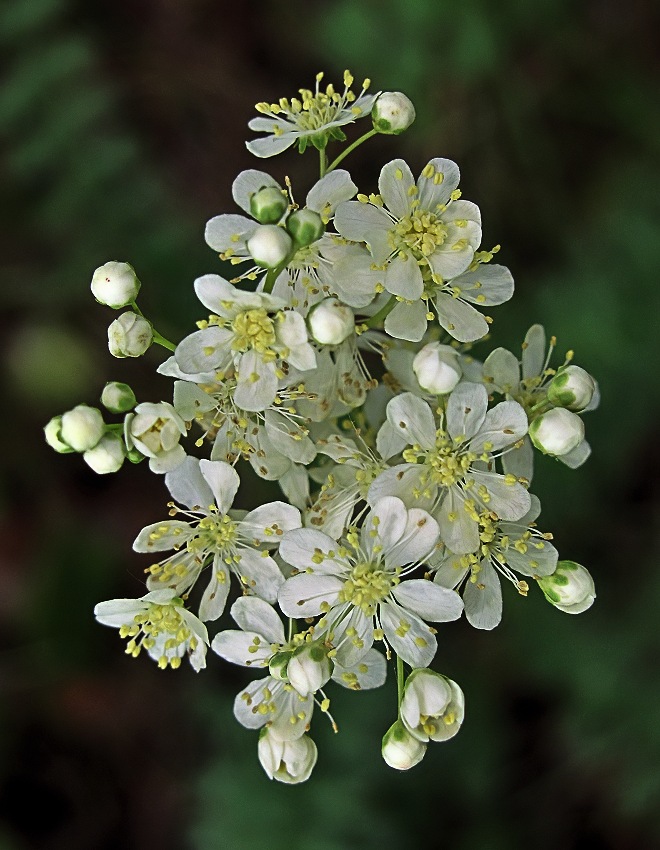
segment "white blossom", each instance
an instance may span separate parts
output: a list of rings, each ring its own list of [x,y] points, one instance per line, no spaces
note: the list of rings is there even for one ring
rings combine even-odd
[[[101,396],[101,402],[106,409],[113,413],[124,413],[134,408],[137,402],[135,395],[130,386],[125,383],[113,381],[106,383]]]
[[[135,448],[149,459],[149,466],[152,472],[165,473],[175,469],[185,458],[185,451],[179,444],[180,437],[186,434],[185,424],[172,405],[166,402],[156,403],[145,402],[137,405],[134,412],[127,415],[124,422],[124,437],[128,451]]]
[[[63,454],[74,452],[73,448],[62,440],[61,436],[62,424],[62,416],[56,416],[51,419],[44,428],[44,433],[47,444],[56,451]]]
[[[315,305],[309,313],[308,322],[311,334],[315,341],[325,345],[339,345],[353,333],[355,328],[355,318],[351,309],[335,298],[328,298]]]
[[[448,740],[458,732],[464,718],[464,698],[462,690],[455,682],[427,668],[413,670],[406,680],[400,708],[400,718],[407,731],[421,742]]]
[[[259,760],[269,778],[288,784],[295,784],[303,782],[309,778],[317,760],[317,749],[313,740],[306,734],[293,741],[279,739],[271,729],[267,728],[260,733],[258,745],[258,752]]]
[[[538,579],[538,583],[548,601],[561,611],[573,614],[579,614],[591,607],[596,597],[594,581],[587,569],[581,565],[571,561],[560,561],[552,574]]]

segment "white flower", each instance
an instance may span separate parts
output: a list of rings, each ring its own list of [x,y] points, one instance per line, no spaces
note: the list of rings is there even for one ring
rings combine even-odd
[[[585,428],[581,418],[566,408],[553,408],[532,421],[529,430],[529,435],[532,442],[543,453],[553,456],[565,456],[578,447],[584,439]]]
[[[135,551],[148,553],[174,550],[174,554],[150,568],[149,588],[166,585],[174,588],[178,594],[188,591],[194,584],[205,567],[210,567],[210,580],[200,602],[199,615],[202,620],[215,620],[223,613],[229,589],[229,573],[233,572],[239,579],[244,590],[273,603],[284,578],[268,550],[277,546],[284,532],[299,527],[301,523],[300,511],[282,502],[266,503],[240,518],[229,512],[241,480],[235,470],[224,462],[203,460],[187,457],[182,464],[166,475],[166,483],[175,501],[186,506],[188,510],[172,509],[188,520],[170,519],[147,526],[139,535],[133,546]]]
[[[252,682],[238,694],[234,702],[234,716],[240,724],[249,729],[259,729],[265,726],[281,741],[294,741],[302,736],[309,727],[314,707],[314,699],[312,694],[303,696],[297,692],[291,684],[270,676]]]
[[[445,394],[451,392],[461,379],[462,372],[457,352],[449,346],[434,342],[423,346],[413,359],[412,367],[420,387],[430,393],[437,395]]]
[[[139,599],[117,599],[97,604],[94,610],[95,617],[102,624],[118,628],[122,638],[130,638],[125,652],[136,658],[144,648],[162,670],[167,667],[178,668],[182,658],[187,652],[192,667],[198,671],[206,666],[205,656],[208,638],[205,626],[190,612],[185,608],[181,600],[171,588],[150,592]]]
[[[315,353],[308,341],[307,330],[304,320],[298,313],[283,309],[285,304],[281,299],[261,293],[240,291],[218,275],[207,275],[194,281],[198,298],[213,314],[208,322],[201,323],[202,329],[186,337],[177,347],[175,354],[177,366],[188,379],[208,380],[209,376],[218,375],[221,381],[226,372],[234,368],[237,382],[233,398],[236,407],[249,411],[261,411],[271,406],[277,394],[280,381],[286,377],[284,362],[301,371],[312,370],[316,364]]]
[[[60,441],[78,452],[83,452],[94,447],[99,442],[105,431],[105,426],[102,415],[98,409],[81,404],[61,416]]]
[[[355,331],[355,318],[351,309],[335,298],[328,298],[315,305],[309,313],[308,322],[312,337],[321,344],[330,345],[339,345]]]
[[[294,652],[287,666],[287,678],[296,690],[303,696],[317,691],[325,685],[332,675],[333,669],[332,663],[328,657],[328,650],[319,642],[314,642],[302,646]]]
[[[398,496],[409,504],[418,504],[428,509],[439,523],[441,539],[451,551],[461,554],[475,551],[479,545],[479,511],[487,510],[508,521],[518,520],[530,509],[530,495],[512,474],[504,476],[490,470],[494,456],[523,437],[527,430],[527,417],[518,402],[504,401],[488,411],[488,397],[484,385],[465,382],[459,384],[449,396],[445,413],[441,412],[438,425],[432,410],[426,402],[411,393],[404,393],[391,400],[387,407],[387,420],[378,432],[377,443],[381,455],[390,457],[401,451],[405,462],[386,469],[371,485],[368,496],[371,505],[385,495]]]
[[[247,240],[246,245],[248,252],[257,264],[267,269],[275,269],[285,261],[292,251],[293,243],[290,235],[283,228],[273,224],[263,224],[258,226]]]
[[[398,770],[408,770],[421,762],[426,752],[427,745],[408,731],[401,720],[397,720],[388,730],[382,740],[382,757],[389,766]]]
[[[126,416],[124,426],[124,436],[128,451],[135,448],[148,458],[151,471],[157,473],[169,472],[185,460],[185,451],[179,444],[180,437],[186,434],[185,424],[171,404],[163,402],[159,403],[144,402],[136,406],[135,412]]]
[[[59,453],[70,453],[74,451],[73,447],[62,441],[61,437],[62,421],[62,416],[56,416],[51,419],[44,428],[44,433],[47,444],[52,448]]]
[[[313,740],[306,734],[293,741],[282,741],[268,728],[261,732],[258,744],[258,756],[261,764],[269,778],[288,784],[295,784],[303,782],[309,778],[317,760],[317,749]]]
[[[266,158],[282,152],[297,142],[301,153],[310,142],[320,149],[325,148],[330,138],[346,138],[339,128],[369,114],[377,95],[366,95],[370,81],[365,80],[360,94],[356,96],[351,89],[353,77],[347,70],[344,74],[344,92],[338,93],[331,84],[321,91],[319,84],[323,78],[323,73],[317,74],[315,91],[301,89],[299,98],[281,98],[278,103],[270,104],[263,102],[256,105],[256,109],[262,115],[251,120],[248,125],[251,130],[270,134],[246,143],[248,151],[261,158]]]
[[[561,611],[573,614],[581,613],[591,607],[596,597],[594,581],[589,572],[581,565],[571,561],[560,561],[554,573],[537,581],[548,601]]]
[[[548,386],[548,398],[556,407],[564,407],[575,412],[584,411],[591,403],[596,391],[596,385],[592,376],[579,366],[569,365],[559,370]]]
[[[153,342],[153,329],[151,325],[146,319],[128,310],[111,323],[108,329],[108,345],[110,353],[117,358],[134,357],[142,356],[146,352]]]
[[[116,309],[127,306],[136,300],[140,287],[140,283],[131,265],[127,263],[111,261],[96,269],[93,275],[91,286],[92,293],[98,302]]]
[[[466,617],[475,628],[490,630],[499,624],[502,614],[502,595],[499,574],[511,582],[522,596],[526,596],[529,588],[526,581],[518,579],[515,573],[536,579],[553,573],[557,565],[558,555],[556,548],[549,541],[553,535],[538,532],[535,521],[540,513],[540,502],[536,496],[531,495],[531,507],[527,514],[516,522],[503,522],[487,510],[479,514],[479,546],[474,552],[458,556],[447,549],[441,556],[431,558],[431,567],[436,570],[434,580],[442,586],[457,589],[462,586]]]
[[[383,92],[378,97],[372,109],[372,117],[374,128],[380,133],[397,135],[404,131],[414,122],[416,115],[414,105],[406,95],[400,92]]]
[[[101,402],[107,410],[113,413],[124,413],[134,408],[136,404],[136,398],[134,393],[130,386],[125,383],[115,381],[106,383],[101,396]]]
[[[121,437],[113,433],[107,433],[101,439],[93,448],[86,451],[83,455],[84,461],[98,474],[104,474],[116,472],[122,467],[126,453],[124,443]]]
[[[413,670],[406,680],[400,711],[401,720],[410,734],[422,742],[447,740],[454,736],[459,730],[464,718],[464,697],[461,689],[455,682],[429,669],[424,668]]]
[[[459,595],[423,579],[401,580],[423,561],[433,549],[438,539],[438,525],[424,510],[415,509],[407,510],[399,498],[385,498],[377,502],[364,521],[360,536],[352,531],[341,544],[317,530],[306,528],[286,533],[280,547],[280,557],[301,572],[288,579],[279,591],[278,602],[285,616],[312,617],[323,614],[317,629],[333,647],[332,658],[347,667],[356,664],[367,653],[375,639],[385,639],[402,659],[414,667],[428,666],[435,654],[436,644],[434,632],[424,621],[443,622],[457,619],[463,610]]]

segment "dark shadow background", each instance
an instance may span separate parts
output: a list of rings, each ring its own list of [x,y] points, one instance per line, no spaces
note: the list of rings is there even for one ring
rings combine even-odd
[[[644,850],[660,847],[660,642],[658,637],[660,472],[658,352],[660,221],[659,6],[649,0],[534,0],[404,0],[226,3],[209,0],[6,0],[0,8],[0,135],[3,394],[3,478],[0,496],[0,849],[112,849],[329,850],[390,848]],[[43,443],[42,424],[80,401],[95,404],[106,379],[127,380],[144,400],[171,399],[171,382],[154,376],[157,351],[134,363],[112,359],[104,337],[112,312],[94,303],[88,287],[93,269],[109,259],[129,260],[143,281],[142,307],[165,334],[181,339],[200,315],[191,285],[195,275],[222,269],[202,237],[208,217],[232,209],[230,182],[241,168],[258,166],[243,147],[254,102],[292,94],[323,67],[339,83],[343,68],[412,97],[420,117],[400,139],[378,138],[348,162],[363,191],[372,191],[382,163],[401,154],[416,173],[431,155],[459,161],[464,195],[482,206],[486,247],[497,243],[518,284],[515,299],[496,311],[492,345],[518,346],[529,324],[541,320],[601,383],[603,404],[586,422],[594,457],[577,473],[542,459],[534,489],[545,503],[541,527],[553,531],[562,556],[586,564],[597,580],[598,603],[580,618],[563,615],[534,593],[526,600],[507,593],[504,623],[492,634],[476,632],[462,622],[442,628],[436,668],[458,680],[467,695],[467,719],[456,740],[430,747],[423,765],[403,775],[386,768],[379,757],[380,736],[394,718],[394,684],[375,693],[332,695],[341,734],[335,737],[319,717],[313,725],[321,759],[309,784],[291,788],[269,783],[256,760],[256,736],[234,723],[230,702],[246,679],[214,656],[205,674],[161,672],[146,660],[127,659],[115,632],[96,626],[91,607],[101,599],[141,595],[144,561],[129,546],[142,526],[161,517],[167,497],[162,482],[141,466],[98,478],[76,457],[57,456]],[[289,174],[303,196],[316,166],[290,152],[263,165],[277,177]],[[245,484],[242,505],[255,505],[265,494]]]

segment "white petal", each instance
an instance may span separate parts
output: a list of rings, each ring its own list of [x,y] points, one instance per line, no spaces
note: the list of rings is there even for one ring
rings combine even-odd
[[[240,521],[239,526],[240,531],[246,538],[272,545],[278,544],[283,537],[283,533],[300,528],[302,524],[300,509],[281,501],[276,501],[264,504],[251,511]]]
[[[423,509],[413,508],[407,512],[406,524],[402,534],[391,548],[384,547],[384,560],[389,569],[424,561],[430,555],[438,541],[439,533],[439,528],[435,519]]]
[[[232,333],[228,329],[212,326],[202,330],[194,332],[182,340],[177,347],[175,353],[176,362],[183,372],[192,375],[202,372],[211,372],[216,369],[221,369],[229,363],[231,355],[228,347],[232,338]]]
[[[232,617],[239,627],[245,631],[253,631],[264,637],[268,642],[276,644],[284,644],[286,639],[283,625],[279,616],[271,605],[258,597],[248,596],[238,597],[232,606],[230,612]]]
[[[397,496],[408,506],[419,505],[427,509],[433,500],[433,493],[430,499],[423,499],[414,493],[421,488],[421,478],[424,473],[424,467],[420,464],[400,464],[384,471],[376,478],[369,488],[367,500],[372,505],[381,498],[385,496]]]
[[[192,509],[202,509],[206,514],[210,505],[214,504],[214,495],[200,471],[200,461],[196,458],[187,456],[182,464],[172,471],[168,472],[165,477],[165,482],[174,500],[180,504]]]
[[[428,262],[434,274],[446,280],[456,278],[464,272],[472,262],[474,255],[474,249],[470,244],[463,247],[454,247],[455,243],[448,241],[436,249],[428,258]]]
[[[591,454],[591,448],[587,441],[583,440],[578,446],[566,454],[559,457],[558,459],[571,469],[579,468],[588,458]]]
[[[448,551],[436,570],[434,577],[434,582],[443,587],[450,589],[456,589],[469,572],[469,567],[462,567],[460,557]]]
[[[234,468],[227,463],[219,461],[202,460],[198,462],[200,471],[212,492],[221,516],[227,514],[232,505],[240,483],[240,477]]]
[[[465,499],[458,487],[451,487],[448,492],[438,510],[435,514],[439,525],[441,541],[453,552],[459,554],[467,554],[477,551],[479,547],[479,525],[468,513],[465,508]]]
[[[247,149],[254,155],[260,158],[267,158],[279,154],[294,144],[300,134],[293,132],[285,132],[280,135],[271,135],[246,142]]]
[[[543,369],[545,363],[546,353],[546,336],[543,326],[535,323],[528,331],[523,344],[522,363],[522,372],[524,378],[539,376]]]
[[[404,434],[403,430],[387,421],[382,425],[377,434],[376,446],[378,452],[383,459],[387,460],[401,452],[408,443],[408,439]]]
[[[334,213],[339,204],[350,200],[357,192],[357,187],[353,182],[348,171],[341,169],[336,169],[319,180],[309,192],[306,199],[306,207],[318,213],[327,221]]]
[[[466,272],[451,283],[461,289],[461,297],[468,301],[484,306],[498,305],[507,301],[512,297],[514,290],[514,282],[510,270],[502,265],[480,264],[476,270]]]
[[[387,674],[387,662],[382,653],[372,647],[358,663],[350,667],[346,667],[336,664],[332,675],[332,679],[348,689],[361,690],[373,689],[381,686],[385,683]]]
[[[158,523],[154,523],[144,528],[139,534],[133,544],[133,550],[142,553],[168,551],[180,547],[194,532],[189,523],[177,520],[167,520]]]
[[[326,534],[311,528],[303,528],[287,532],[283,537],[280,544],[279,553],[280,557],[287,563],[299,570],[305,570],[312,569],[316,572],[329,572],[334,575],[337,571],[333,558],[324,559],[319,565],[312,559],[319,553],[326,555],[331,552],[335,553],[339,548],[339,544]]]
[[[488,411],[481,427],[469,445],[470,450],[477,453],[497,451],[516,442],[526,434],[528,426],[527,416],[521,405],[514,401],[503,401]]]
[[[397,159],[388,163],[382,168],[379,179],[379,191],[385,205],[399,220],[410,212],[411,202],[415,197],[409,192],[415,185],[414,177],[408,165],[401,159]]]
[[[506,349],[500,347],[491,352],[484,362],[483,367],[484,380],[489,387],[493,387],[503,393],[510,393],[516,389],[520,382],[520,363],[514,354]]]
[[[385,319],[384,328],[389,335],[395,338],[415,342],[420,341],[426,331],[428,322],[427,317],[427,309],[424,302],[420,300],[410,304],[403,302],[398,302]]]
[[[273,654],[270,644],[265,642],[259,633],[250,631],[226,630],[217,634],[211,644],[211,649],[224,659],[238,665],[248,667],[268,667],[268,661]]]
[[[297,618],[316,616],[321,613],[323,603],[327,603],[331,607],[337,603],[339,593],[343,586],[343,582],[335,576],[319,574],[300,574],[286,580],[278,595],[278,604],[283,613],[287,616]]]
[[[482,314],[470,305],[443,292],[439,292],[434,297],[434,302],[437,310],[439,323],[457,340],[461,342],[469,342],[479,340],[489,332],[489,326]]]
[[[212,576],[205,590],[200,602],[199,611],[199,618],[204,621],[214,621],[218,619],[224,611],[230,586],[230,577],[225,567],[217,555],[214,559]]]
[[[307,372],[316,368],[317,364],[317,360],[315,351],[309,343],[305,343],[289,350],[286,359],[292,366],[302,372]]]
[[[246,588],[257,596],[271,603],[275,603],[279,590],[284,582],[284,577],[276,562],[269,556],[264,557],[262,553],[248,548],[240,547],[240,562],[233,567],[240,575],[241,580]]]
[[[383,602],[380,607],[380,621],[386,637],[391,646],[400,658],[414,668],[425,667],[429,665],[433,659],[437,646],[436,638],[428,625],[416,615],[410,611],[392,602]]]
[[[98,603],[94,609],[94,614],[96,618],[101,624],[118,628],[124,625],[132,624],[134,616],[144,611],[148,607],[148,603],[141,599],[116,599]]]
[[[344,245],[342,253],[332,260],[331,283],[336,293],[341,300],[348,305],[355,308],[362,308],[368,306],[374,300],[377,284],[383,284],[385,273],[381,268],[371,268],[374,264],[372,256],[362,245]]]
[[[506,563],[513,569],[521,574],[534,577],[551,575],[555,571],[558,560],[558,553],[555,547],[549,542],[534,536],[527,542],[527,549],[524,553],[517,551],[512,545],[506,550]]]
[[[488,509],[495,512],[502,520],[509,521],[518,520],[528,512],[531,506],[531,498],[529,493],[520,483],[508,484],[503,476],[496,473],[481,472],[473,469],[470,474],[477,486],[471,492],[472,497],[476,498]],[[487,498],[480,490],[484,486],[488,492]]]
[[[338,206],[335,214],[334,223],[336,230],[345,238],[355,242],[366,242],[369,246],[372,254],[378,263],[384,261],[390,252],[387,236],[393,225],[392,220],[384,210],[371,204],[365,204],[355,201],[349,201]]]
[[[481,428],[486,416],[488,401],[488,395],[485,387],[480,384],[462,382],[451,393],[447,406],[447,429],[450,436],[456,439],[460,437],[470,440]]]
[[[424,169],[425,172],[430,166],[433,170],[430,178],[425,177],[423,171],[417,182],[419,193],[420,209],[436,213],[439,207],[447,203],[453,190],[457,188],[460,178],[459,168],[453,161],[441,158],[433,158]]]
[[[207,223],[205,229],[205,240],[212,249],[220,253],[230,250],[245,254],[247,241],[253,234],[259,224],[253,220],[237,214],[223,214],[211,218]]]
[[[488,630],[495,628],[500,622],[502,614],[502,596],[499,576],[488,560],[483,560],[475,582],[470,581],[466,583],[463,596],[466,616],[471,625],[476,628]]]
[[[277,393],[278,383],[275,364],[271,362],[265,363],[256,351],[250,350],[240,357],[237,385],[234,394],[234,401],[237,407],[247,411],[262,411],[269,407],[273,402]]]
[[[448,622],[460,618],[463,610],[463,603],[458,593],[426,579],[405,580],[393,590],[393,595],[399,604],[416,614],[426,621],[435,622]]]
[[[387,406],[387,418],[390,423],[407,441],[409,445],[418,444],[425,449],[435,448],[436,434],[436,426],[433,413],[428,403],[411,393],[407,392],[399,395],[392,399]]]
[[[402,297],[408,301],[416,301],[421,298],[424,288],[422,273],[419,265],[413,256],[397,254],[387,266],[384,282],[385,289],[390,293]]]
[[[193,421],[199,414],[207,413],[216,408],[217,404],[216,400],[210,395],[202,390],[197,384],[184,380],[176,380],[174,386],[174,394],[173,405],[178,414],[186,421]]]
[[[307,465],[313,461],[316,455],[316,448],[304,429],[293,418],[285,416],[278,411],[270,410],[265,413],[265,422],[266,432],[273,447],[296,463]]]
[[[371,559],[374,545],[378,545],[386,552],[392,549],[402,536],[406,528],[408,513],[404,503],[397,497],[384,497],[376,502],[371,511],[365,519],[361,532],[362,547],[366,555]]]
[[[239,173],[232,185],[232,195],[235,202],[247,213],[251,215],[250,202],[251,197],[262,188],[273,187],[281,190],[280,185],[268,174],[260,170],[249,169]]]
[[[529,438],[525,437],[522,441],[520,446],[512,448],[502,455],[502,465],[505,473],[512,474],[517,478],[522,478],[530,482],[533,476],[534,454],[532,445]]]
[[[213,313],[222,316],[229,315],[226,305],[227,301],[241,309],[258,308],[262,306],[261,298],[259,294],[240,290],[219,275],[209,274],[196,279],[194,285],[196,295],[203,305]]]
[[[373,642],[373,618],[365,615],[361,609],[349,605],[343,609],[349,610],[349,614],[341,619],[328,635],[336,651],[335,660],[343,667],[351,667],[360,662],[371,649]]]

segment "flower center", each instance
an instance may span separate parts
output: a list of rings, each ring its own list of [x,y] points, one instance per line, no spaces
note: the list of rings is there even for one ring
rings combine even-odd
[[[417,261],[422,260],[434,253],[438,246],[443,244],[447,236],[447,227],[439,217],[432,213],[421,210],[416,210],[399,220],[389,234],[389,241],[391,248],[404,256],[411,254]]]
[[[236,542],[238,535],[237,524],[227,515],[222,516],[212,515],[203,517],[199,522],[197,528],[197,534],[187,543],[189,552],[198,553],[210,550],[218,552],[225,552],[232,549]]]
[[[426,480],[436,485],[449,488],[464,479],[471,465],[477,458],[476,453],[458,450],[456,444],[441,430],[437,435],[435,448],[428,451],[423,450],[418,446],[413,446],[405,450],[402,454],[404,461],[416,464],[421,459],[427,469]]]
[[[349,578],[345,582],[339,595],[339,602],[348,602],[361,609],[366,616],[373,616],[379,603],[388,596],[392,588],[400,582],[397,575],[378,568],[378,565],[370,563],[359,563],[354,566]]]
[[[154,453],[159,453],[162,449],[161,432],[168,422],[168,420],[159,417],[151,426],[149,429],[139,435],[139,439]]]
[[[148,651],[156,645],[157,641],[161,644],[162,654],[158,660],[158,665],[163,669],[169,665],[173,668],[179,668],[181,661],[180,655],[167,655],[167,653],[176,652],[182,647],[189,647],[192,651],[197,647],[197,641],[181,615],[180,605],[173,602],[168,604],[150,604],[146,610],[135,615],[132,622],[120,627],[120,638],[130,638],[126,647],[126,653],[137,657],[143,647]]]
[[[235,336],[231,346],[233,351],[244,352],[253,349],[260,353],[265,353],[276,340],[273,322],[263,307],[240,312],[233,321],[231,326]]]

